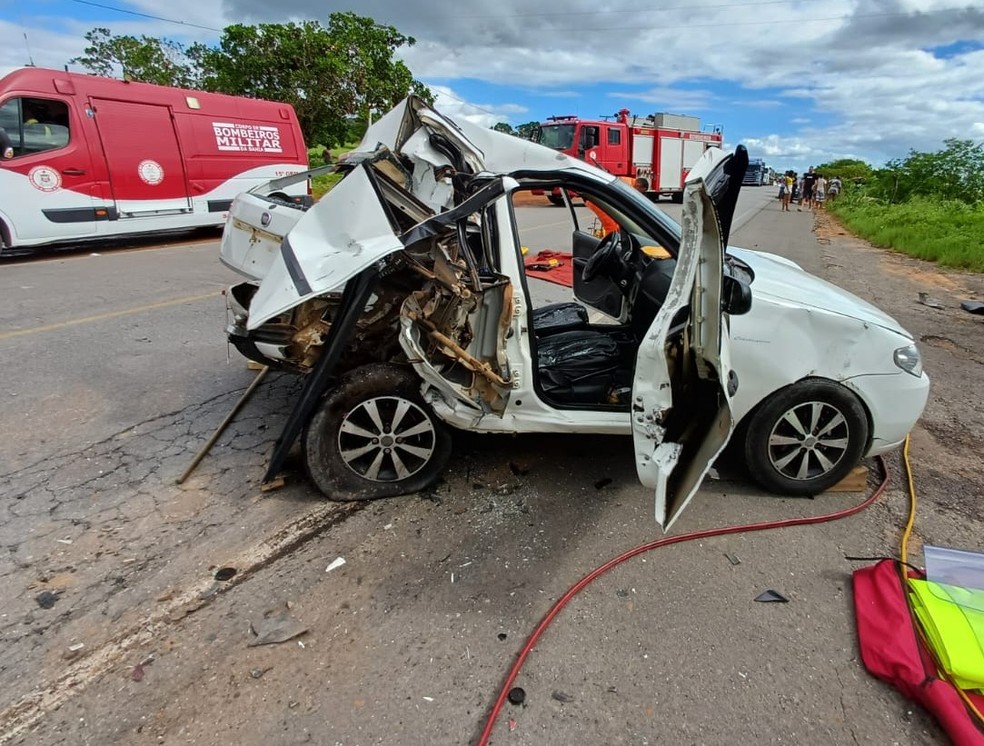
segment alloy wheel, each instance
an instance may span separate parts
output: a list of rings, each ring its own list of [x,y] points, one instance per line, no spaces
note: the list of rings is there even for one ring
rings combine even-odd
[[[425,411],[413,401],[398,396],[383,396],[362,401],[345,415],[338,430],[338,450],[342,460],[349,469],[364,479],[379,482],[392,482],[406,479],[420,471],[433,457],[436,445],[435,425]]]
[[[835,468],[849,448],[850,440],[850,424],[840,409],[826,402],[811,401],[800,403],[786,411],[776,422],[769,435],[768,442],[769,459],[773,467],[785,477],[795,480],[811,480],[826,474]]]

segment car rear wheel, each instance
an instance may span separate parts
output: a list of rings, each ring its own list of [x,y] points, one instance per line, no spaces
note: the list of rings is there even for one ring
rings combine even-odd
[[[303,440],[303,450],[309,475],[320,491],[329,499],[338,501],[367,500],[413,493],[432,485],[442,473],[450,456],[451,440],[446,428],[420,396],[420,381],[409,368],[396,365],[369,365],[351,372],[326,397],[306,429]]]
[[[753,414],[748,424],[744,447],[745,460],[752,477],[767,490],[780,494],[796,496],[812,496],[827,490],[843,479],[859,461],[867,444],[869,431],[868,421],[864,408],[855,395],[843,387],[830,381],[806,380],[783,389],[768,400]]]

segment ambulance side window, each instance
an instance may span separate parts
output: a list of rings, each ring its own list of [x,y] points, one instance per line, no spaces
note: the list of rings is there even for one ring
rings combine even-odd
[[[52,150],[66,146],[70,141],[68,105],[61,101],[49,99],[24,97],[11,99],[0,105],[0,123],[10,139],[16,157]]]

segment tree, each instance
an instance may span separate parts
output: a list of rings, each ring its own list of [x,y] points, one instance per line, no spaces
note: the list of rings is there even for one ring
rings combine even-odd
[[[828,179],[838,175],[845,183],[857,180],[870,180],[875,172],[872,167],[863,160],[853,159],[838,159],[833,161],[816,166],[814,170],[822,174]]]
[[[539,129],[539,123],[535,121],[531,121],[520,125],[516,128],[515,133],[518,137],[525,139],[533,139],[534,136]]]
[[[166,39],[159,39],[145,36],[137,37],[126,35],[113,37],[109,29],[100,27],[90,30],[84,37],[88,44],[82,55],[69,60],[69,64],[77,64],[97,75],[112,77],[116,67],[121,68],[124,79],[179,87],[195,87],[198,78],[197,71],[180,43]]]
[[[904,202],[915,196],[931,197],[947,200],[953,199],[973,203],[984,200],[984,145],[977,144],[970,140],[947,139],[943,150],[928,153],[911,150],[905,159],[896,159],[887,163],[885,168],[879,171],[871,192],[892,202]]]
[[[226,27],[216,49],[197,43],[188,50],[188,55],[203,73],[201,82],[205,89],[237,95],[277,100],[293,104],[308,142],[332,146],[345,143],[350,127],[347,118],[353,116],[365,121],[376,113],[387,110],[411,92],[433,101],[430,90],[414,78],[403,62],[393,58],[395,50],[404,45],[414,45],[415,39],[400,33],[395,27],[381,25],[350,12],[331,13],[327,28],[316,21],[250,26],[239,24]]]
[[[510,124],[503,122],[498,122],[491,128],[496,131],[501,132],[508,134],[515,134],[515,132]]]

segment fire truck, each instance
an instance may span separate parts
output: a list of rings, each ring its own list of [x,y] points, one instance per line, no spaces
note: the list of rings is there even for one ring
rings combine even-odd
[[[683,185],[689,171],[709,147],[722,147],[723,135],[720,126],[702,129],[698,117],[665,113],[657,113],[642,117],[632,115],[628,109],[622,109],[610,120],[585,120],[572,116],[553,116],[541,123],[535,139],[542,144],[591,163],[619,177],[647,179],[650,197],[670,196],[676,203],[682,201]],[[547,196],[556,205],[564,201],[558,192]]]

